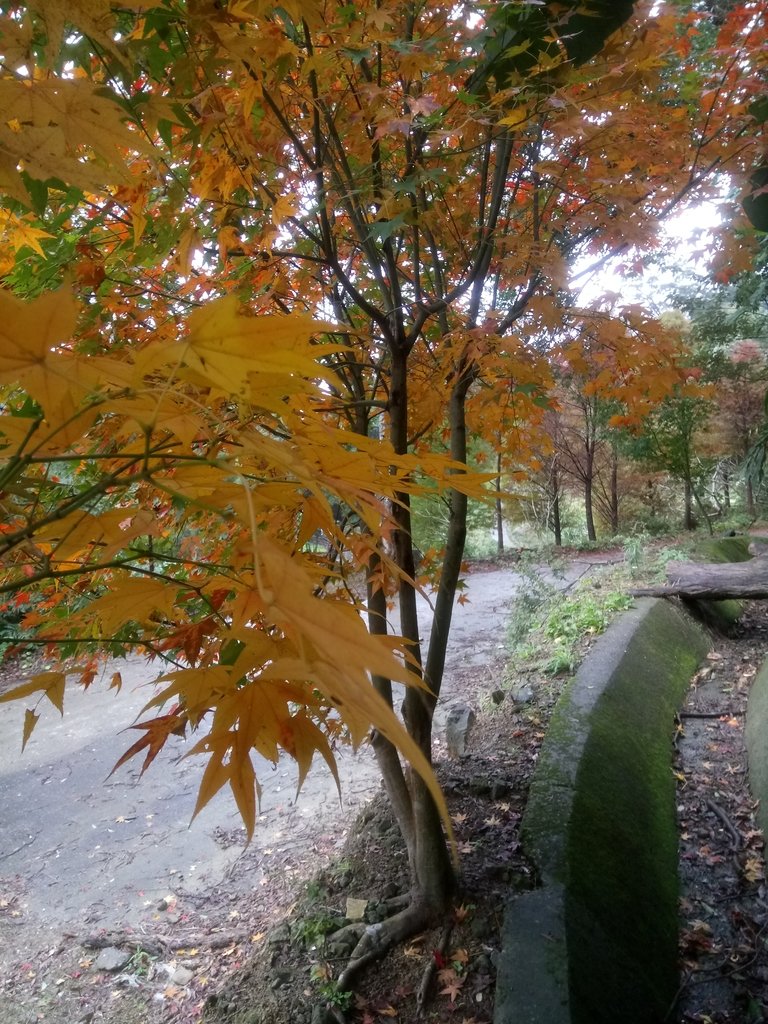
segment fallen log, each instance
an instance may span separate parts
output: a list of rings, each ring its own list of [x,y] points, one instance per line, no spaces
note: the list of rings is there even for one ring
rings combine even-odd
[[[710,563],[701,563],[670,561],[666,568],[667,583],[654,586],[636,588],[631,591],[632,596],[676,596],[714,600],[731,599],[751,599],[768,598],[768,558],[764,555],[744,562]]]

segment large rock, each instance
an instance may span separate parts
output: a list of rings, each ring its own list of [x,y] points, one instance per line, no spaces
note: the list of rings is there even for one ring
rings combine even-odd
[[[449,711],[446,722],[445,737],[449,756],[456,758],[466,757],[468,748],[471,731],[476,719],[475,713],[472,708],[466,705],[457,705]]]

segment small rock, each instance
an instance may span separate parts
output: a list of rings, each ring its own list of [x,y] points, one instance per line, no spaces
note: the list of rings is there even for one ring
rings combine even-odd
[[[496,706],[500,704],[506,699],[506,694],[504,690],[496,689],[491,692],[491,699]]]
[[[272,973],[272,978],[270,982],[270,987],[275,990],[291,984],[295,976],[295,972],[290,969],[281,969],[277,968]]]
[[[478,973],[490,973],[492,970],[492,965],[490,957],[486,953],[482,953],[477,957],[475,958],[472,964],[472,969]]]
[[[186,967],[178,966],[174,971],[170,977],[171,983],[180,987],[184,987],[190,983],[194,976],[194,972]]]
[[[291,940],[291,936],[290,927],[287,923],[283,923],[275,928],[269,935],[267,939],[268,944],[273,946],[276,945],[288,944]]]
[[[387,919],[388,913],[388,909],[385,904],[377,901],[370,901],[366,907],[365,916],[365,921],[370,924],[379,924]]]
[[[465,788],[472,794],[476,796],[485,796],[491,793],[494,782],[488,776],[482,775],[475,775],[466,780]]]
[[[115,947],[105,947],[100,953],[94,964],[94,969],[109,972],[117,972],[121,970],[128,964],[132,957],[132,953],[121,950]]]
[[[167,910],[170,904],[166,899],[162,899],[158,902],[156,910],[163,912]]]
[[[326,941],[324,949],[324,953],[327,957],[342,960],[349,958],[357,942],[357,936],[352,935],[345,939]]]
[[[280,946],[285,945],[291,941],[291,926],[288,924],[284,924],[272,929],[266,939],[267,943],[271,946]]]
[[[534,694],[532,687],[526,681],[518,681],[511,686],[509,690],[509,698],[516,704],[525,704],[529,703],[533,700]]]
[[[468,705],[459,705],[451,709],[447,717],[445,733],[447,747],[449,756],[458,758],[467,756],[470,734],[476,718],[474,711]]]
[[[368,900],[350,897],[346,898],[346,917],[352,922],[364,920],[366,909],[368,905]]]
[[[482,915],[478,915],[471,920],[470,927],[470,932],[475,938],[482,939],[493,933],[493,926],[490,920],[486,917]]]

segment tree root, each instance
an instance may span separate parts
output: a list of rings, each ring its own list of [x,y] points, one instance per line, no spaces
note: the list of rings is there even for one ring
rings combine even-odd
[[[326,943],[330,942],[335,943],[344,942],[350,938],[354,938],[357,944],[369,925],[362,921],[354,921],[327,935],[326,936]],[[376,907],[383,908],[387,919],[399,911],[404,910],[409,904],[411,898],[407,895],[399,895],[378,903]]]
[[[88,935],[79,939],[80,945],[87,949],[97,950],[111,946],[143,951],[152,956],[165,956],[171,951],[192,947],[207,947],[211,949],[219,949],[248,941],[248,933],[244,931],[211,934],[207,935],[199,933],[178,933],[172,936],[166,936],[159,934],[147,935],[137,932],[111,930]]]
[[[426,967],[416,997],[417,1016],[422,1017],[431,998],[434,979],[439,966],[438,956],[444,958],[449,945],[454,926],[454,921],[450,921],[444,928],[437,947]]]
[[[731,839],[730,846],[730,850],[735,852],[741,848],[742,842],[742,837],[725,811],[711,799],[707,799],[704,804],[711,812],[717,816],[724,826]]]
[[[371,963],[382,958],[390,949],[428,927],[434,922],[434,914],[422,905],[415,904],[409,906],[384,922],[368,925],[352,953],[349,962],[337,979],[337,986],[342,991],[349,991],[352,986],[352,981],[359,972]]]

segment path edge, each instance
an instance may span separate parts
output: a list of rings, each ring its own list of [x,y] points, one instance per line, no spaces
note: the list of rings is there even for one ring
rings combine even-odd
[[[642,599],[603,634],[558,702],[540,756],[522,825],[523,845],[540,876],[541,886],[512,900],[505,911],[498,971],[494,1024],[655,1024],[664,1019],[677,991],[678,882],[675,783],[671,768],[673,719],[692,676],[711,645],[706,633],[679,605],[660,599]]]

